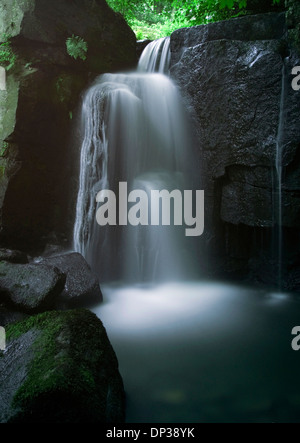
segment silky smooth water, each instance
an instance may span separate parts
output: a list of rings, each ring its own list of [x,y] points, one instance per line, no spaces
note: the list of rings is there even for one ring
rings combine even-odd
[[[82,113],[83,139],[81,154],[80,179],[74,235],[75,249],[83,254],[100,279],[105,302],[93,310],[103,322],[118,358],[127,396],[127,423],[261,422],[295,422],[300,420],[300,354],[292,350],[292,329],[300,323],[298,312],[300,302],[291,294],[273,293],[263,290],[220,283],[189,281],[188,272],[195,266],[199,275],[199,265],[193,258],[191,243],[183,240],[182,231],[163,227],[100,228],[96,223],[96,194],[104,188],[116,191],[120,181],[127,181],[129,189],[190,189],[191,178],[198,168],[194,163],[184,111],[177,88],[163,73],[168,70],[169,52],[169,40],[161,40],[148,46],[142,57],[138,72],[126,74],[105,74],[88,90],[84,100]],[[276,164],[279,190],[282,182],[282,161],[283,97],[278,132]],[[103,284],[103,281],[118,280],[120,277],[124,283]],[[281,244],[278,256],[281,261]],[[278,199],[281,204],[281,189]],[[277,218],[282,220],[282,212]],[[281,233],[277,240],[281,243]]]
[[[144,72],[156,72],[163,73],[167,74],[169,69],[170,59],[171,56],[170,51],[170,37],[166,37],[154,41],[147,45],[141,56],[139,63],[138,70]]]
[[[159,285],[140,285],[126,286],[115,284],[103,286],[104,304],[94,308],[95,312],[103,322],[118,358],[127,396],[127,422],[158,423],[241,422],[291,422],[300,421],[300,352],[292,351],[292,328],[300,323],[299,301],[290,294],[273,293],[262,290],[220,283],[203,282],[171,283]]]
[[[99,206],[96,201],[97,194],[103,190],[112,190],[119,200],[119,183],[127,183],[128,192],[138,190],[145,191],[149,197],[152,191],[193,190],[193,179],[197,171],[191,154],[192,145],[187,116],[177,87],[167,76],[160,73],[144,72],[141,66],[138,72],[114,74],[105,74],[99,77],[86,93],[83,101],[82,112],[82,140],[79,183],[74,231],[74,249],[82,254],[99,277],[106,280],[120,278],[135,281],[155,281],[172,277],[185,278],[191,267],[192,255],[182,226],[176,227],[129,226],[118,222],[115,226],[99,226],[95,218]],[[154,59],[161,60],[161,72],[168,63],[168,38],[154,44]],[[147,66],[153,58],[151,46],[149,55],[143,58]],[[127,221],[127,215],[118,207],[118,214]],[[121,202],[124,208],[124,197]]]
[[[277,238],[275,240],[277,247],[278,273],[278,286],[280,290],[282,283],[283,240],[282,232],[283,222],[283,201],[282,197],[283,173],[283,154],[284,142],[285,120],[285,109],[286,81],[285,64],[283,64],[282,73],[281,95],[280,100],[279,120],[277,136],[276,143],[276,168],[277,182],[274,188],[277,193],[277,201],[275,205],[277,209],[276,219],[278,232]]]

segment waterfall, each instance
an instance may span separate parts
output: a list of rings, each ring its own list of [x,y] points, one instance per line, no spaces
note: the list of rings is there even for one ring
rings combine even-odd
[[[280,101],[279,119],[277,135],[276,140],[276,159],[275,163],[277,182],[275,188],[277,188],[277,205],[275,205],[277,213],[276,217],[278,233],[276,241],[277,247],[278,273],[278,286],[281,290],[282,282],[283,240],[282,236],[283,214],[282,209],[283,205],[282,198],[282,190],[283,168],[283,155],[284,139],[285,117],[285,96],[286,88],[285,83],[286,79],[285,70],[285,63],[283,63],[282,72],[281,90]]]
[[[138,69],[145,72],[153,72],[168,73],[170,61],[170,37],[167,37],[156,40],[152,42],[146,47],[141,56]]]
[[[190,145],[185,114],[177,88],[167,76],[154,70],[163,72],[168,69],[169,51],[169,39],[155,41],[145,49],[137,72],[101,75],[89,89],[85,95],[82,108],[82,122],[83,140],[81,150],[79,186],[74,233],[74,248],[84,256],[93,269],[102,278],[120,278],[138,281],[151,281],[161,279],[181,278],[189,265],[186,255],[187,248],[182,226],[129,226],[127,222],[127,214],[122,214],[123,201],[118,212],[123,221],[119,226],[99,226],[96,221],[97,204],[96,197],[99,191],[109,188],[119,197],[119,183],[126,183],[128,190],[144,190],[148,196],[152,190],[175,190],[192,189],[189,183],[190,173],[187,162],[189,157]],[[146,68],[152,72],[143,72]]]

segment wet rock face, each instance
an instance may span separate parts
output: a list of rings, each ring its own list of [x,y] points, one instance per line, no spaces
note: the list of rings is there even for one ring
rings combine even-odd
[[[291,230],[297,231],[300,212],[300,188],[296,181],[299,176],[300,118],[299,96],[291,87],[293,66],[300,65],[300,58],[288,45],[285,14],[270,14],[248,16],[210,25],[175,31],[171,38],[172,63],[171,74],[181,90],[183,98],[190,112],[196,132],[199,170],[199,185],[205,190],[206,226],[201,248],[207,247],[213,256],[211,262],[216,264],[216,257],[222,257],[220,267],[225,268],[230,260],[238,260],[242,254],[246,274],[251,266],[251,258],[256,257],[256,271],[259,267],[257,257],[261,243],[253,240],[259,236],[258,229],[264,239],[264,262],[268,249],[272,260],[276,261],[276,257],[271,257],[274,249],[271,232],[281,223],[283,230],[289,230],[286,234],[286,266],[291,267]],[[239,236],[245,229],[227,229],[229,225],[237,227],[244,226],[248,233],[249,241],[258,246],[248,249],[246,256],[244,249],[245,236]],[[279,184],[278,167],[282,167],[281,185],[281,221],[279,217]],[[297,262],[293,251],[293,260],[295,267]]]
[[[88,306],[98,304],[102,302],[102,295],[99,283],[99,279],[92,273],[91,269],[81,254],[75,253],[68,253],[57,255],[42,259],[38,259],[33,263],[24,263],[24,255],[18,251],[2,250],[2,261],[0,261],[0,318],[2,326],[7,323],[10,317],[14,317],[16,313],[26,313],[32,314],[54,309],[69,309],[82,307],[87,308]]]
[[[88,310],[78,308],[103,301],[98,281],[81,255],[76,253],[68,253],[44,259],[40,262],[22,264],[5,261],[0,261],[0,326],[5,328],[5,347],[0,349],[0,423],[90,423],[123,422],[125,417],[125,407],[123,382],[118,370],[118,362],[101,321]],[[2,258],[23,262],[25,256],[17,251],[0,250]]]
[[[35,63],[51,64],[78,67],[89,72],[106,72],[135,64],[135,36],[120,14],[116,14],[107,4],[105,0],[54,0],[50,2],[46,0],[31,0],[17,4],[13,7],[3,0],[0,3],[1,18],[0,23],[0,33],[12,36],[14,44],[21,56]],[[66,40],[74,35],[82,38],[88,45],[87,57],[85,63],[79,64],[70,58],[66,50]]]
[[[18,251],[7,249],[0,249],[0,261],[6,261],[12,263],[24,264],[28,263],[28,258],[26,254],[20,251]]]
[[[286,30],[285,15],[284,13],[279,14],[275,13],[270,13],[259,15],[247,16],[220,22],[188,28],[180,29],[174,32],[171,39],[171,52],[172,50],[171,61],[172,65],[176,64],[180,59],[185,49],[199,45],[209,41],[223,40],[224,39],[232,41],[234,40],[239,41],[278,40],[282,38]]]
[[[66,276],[56,268],[52,266],[29,264],[13,264],[6,262],[0,262],[0,300],[14,306],[18,310],[33,313],[49,309],[54,306],[54,301],[58,295],[62,292],[65,284]]]
[[[143,40],[141,40],[137,41],[137,57],[139,60],[144,50],[151,42],[151,40],[147,39]]]
[[[75,253],[70,253],[68,254],[60,255],[44,259],[39,263],[50,266],[53,266],[66,275],[66,283],[63,291],[59,296],[56,302],[56,305],[72,307],[85,306],[89,304],[98,304],[102,302],[102,296],[99,284],[99,280],[93,272],[81,254]]]
[[[21,322],[8,326],[6,330],[6,351],[0,354],[0,423],[120,423],[124,421],[124,391],[122,379],[118,370],[118,362],[101,321],[89,311],[76,309],[72,311],[46,313],[31,317]]]
[[[10,35],[12,48],[17,58],[14,67],[7,72],[6,89],[0,91],[0,177],[1,235],[2,243],[9,247],[36,251],[37,245],[42,250],[51,231],[65,237],[70,232],[74,214],[74,201],[77,190],[77,168],[80,146],[77,113],[82,93],[94,77],[102,73],[129,69],[136,65],[136,37],[122,17],[111,10],[104,0],[30,0],[18,3],[13,7],[4,0],[0,0],[0,39],[3,34]],[[78,38],[88,45],[83,59],[71,57],[78,51]],[[75,36],[75,42],[68,54],[66,41]]]
[[[300,5],[298,1],[299,0],[285,0],[287,11],[286,15],[289,35],[290,40],[293,46],[300,52]]]

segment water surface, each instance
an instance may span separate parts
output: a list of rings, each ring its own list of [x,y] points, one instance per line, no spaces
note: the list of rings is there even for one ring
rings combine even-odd
[[[293,351],[291,346],[293,326],[300,325],[299,300],[291,294],[273,293],[258,289],[219,283],[201,282],[174,283],[158,285],[142,285],[124,286],[120,284],[103,285],[104,304],[93,309],[105,326],[118,358],[127,396],[127,423],[189,423],[212,422],[300,422],[300,352]]]

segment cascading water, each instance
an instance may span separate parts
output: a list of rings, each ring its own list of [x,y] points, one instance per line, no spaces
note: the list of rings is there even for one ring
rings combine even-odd
[[[122,212],[126,206],[123,200],[119,209],[120,226],[110,226],[100,227],[96,220],[96,197],[98,192],[104,189],[110,189],[119,197],[119,183],[127,183],[128,194],[131,190],[144,190],[149,197],[151,190],[182,190],[191,188],[187,179],[192,173],[186,168],[190,142],[183,109],[177,89],[170,79],[161,73],[145,73],[144,70],[165,72],[168,68],[169,58],[169,38],[154,42],[147,47],[143,55],[137,72],[126,74],[106,74],[99,77],[95,83],[87,92],[84,100],[82,114],[84,136],[81,153],[80,178],[74,234],[75,250],[81,253],[98,274],[106,278],[116,277],[138,281],[149,281],[184,277],[184,270],[190,267],[185,255],[184,234],[182,226],[127,226],[127,214]]]
[[[96,196],[101,189],[111,189],[118,195],[119,182],[127,183],[128,190],[137,189],[149,192],[153,189],[190,189],[193,167],[189,167],[190,143],[178,92],[172,82],[160,73],[144,73],[144,68],[168,71],[163,47],[169,43],[160,41],[150,44],[137,73],[125,74],[107,74],[100,77],[88,91],[84,100],[82,115],[83,132],[80,177],[74,238],[75,249],[83,254],[102,280],[116,280],[120,276],[135,282],[154,281],[158,284],[133,284],[125,282],[100,284],[106,302],[94,307],[93,311],[104,323],[117,356],[127,395],[126,418],[128,423],[288,422],[299,418],[299,361],[297,353],[291,351],[288,338],[292,327],[298,323],[297,301],[286,295],[220,283],[192,281],[158,282],[162,276],[169,280],[179,277],[190,265],[184,250],[195,244],[195,238],[187,245],[181,226],[126,226],[127,215],[122,203],[119,209],[120,226],[100,227],[96,221]],[[278,227],[282,226],[282,168],[285,84],[283,77],[276,159],[277,184],[274,188],[279,206],[276,216]],[[281,230],[276,238],[281,247]],[[160,68],[160,55],[165,61]]]
[[[278,288],[281,289],[282,285],[282,279],[283,241],[282,232],[283,214],[282,210],[283,206],[282,195],[283,163],[284,132],[285,126],[285,98],[286,88],[285,84],[286,80],[285,63],[283,63],[282,72],[281,93],[280,100],[279,119],[277,135],[276,142],[276,160],[275,164],[276,170],[276,176],[275,195],[277,195],[277,202],[274,206],[276,210],[276,214],[275,218],[277,223],[277,235],[275,239],[275,243],[277,251],[278,271]]]
[[[170,37],[167,37],[156,40],[152,42],[146,47],[141,56],[139,63],[138,70],[141,71],[167,73],[169,69],[170,59]]]

